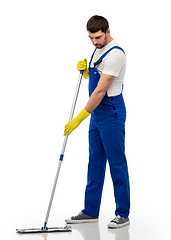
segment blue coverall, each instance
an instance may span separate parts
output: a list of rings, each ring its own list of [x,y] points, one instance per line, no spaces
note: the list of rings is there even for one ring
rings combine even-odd
[[[116,207],[115,216],[119,215],[127,218],[129,214],[130,204],[130,190],[128,170],[126,158],[125,153],[125,130],[126,110],[123,98],[122,93],[118,96],[108,97],[106,92],[105,96],[99,105],[91,114],[90,124],[89,129],[89,160],[88,169],[87,184],[85,192],[85,205],[82,211],[84,213],[91,216],[98,217],[100,208],[103,187],[107,160],[109,164],[111,177],[113,182]],[[100,75],[95,66],[100,63],[103,59],[112,49],[116,48],[124,52],[120,47],[115,46],[102,55],[100,59],[94,64],[94,68],[90,67],[96,48],[93,54],[91,60],[89,64],[89,94],[90,96],[97,86],[98,82],[100,78]]]

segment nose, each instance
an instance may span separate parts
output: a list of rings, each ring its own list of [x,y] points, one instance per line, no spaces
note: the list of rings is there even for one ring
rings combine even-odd
[[[92,40],[94,44],[97,44],[97,40],[93,38]]]

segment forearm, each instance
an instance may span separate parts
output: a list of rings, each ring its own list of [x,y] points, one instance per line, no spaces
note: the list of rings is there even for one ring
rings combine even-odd
[[[106,75],[107,74],[102,74],[101,78],[100,79],[96,88],[92,94],[86,106],[85,105],[85,110],[90,113],[96,109],[96,108],[100,103],[104,97],[108,88],[113,80],[114,80],[114,76]]]
[[[96,109],[96,108],[100,103],[105,95],[105,92],[101,91],[95,90],[92,94],[86,106],[85,105],[85,110],[90,113]]]

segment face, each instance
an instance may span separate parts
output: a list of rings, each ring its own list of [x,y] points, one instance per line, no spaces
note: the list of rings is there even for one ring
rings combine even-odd
[[[92,33],[88,31],[89,36],[94,46],[99,49],[103,48],[107,43],[108,36],[110,32],[110,30],[108,33],[108,31],[105,33],[100,30],[98,32]]]

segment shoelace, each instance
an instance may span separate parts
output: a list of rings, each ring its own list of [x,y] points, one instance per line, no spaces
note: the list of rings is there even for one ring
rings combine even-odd
[[[117,222],[117,224],[120,220],[121,216],[117,215],[114,219],[113,221]]]
[[[76,218],[84,213],[81,212],[79,213],[77,213],[79,214],[73,217],[74,218]]]
[[[83,214],[81,211],[77,216],[79,216]]]

